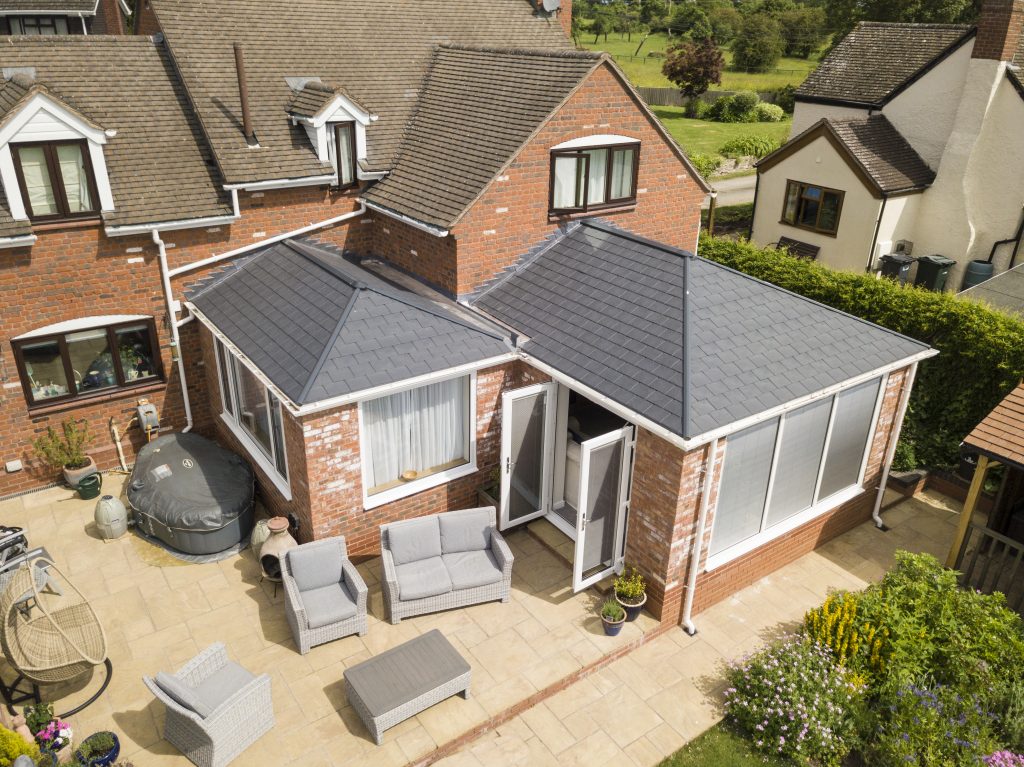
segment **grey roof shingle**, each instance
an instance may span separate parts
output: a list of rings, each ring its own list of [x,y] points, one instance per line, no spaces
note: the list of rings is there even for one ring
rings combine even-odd
[[[504,334],[468,321],[453,304],[435,303],[394,285],[343,258],[336,249],[306,241],[289,240],[269,246],[191,288],[188,299],[297,405],[312,403],[510,353],[512,346]]]
[[[923,344],[694,255],[638,237],[596,221],[586,221],[527,257],[473,300],[473,305],[527,336],[523,351],[683,438],[689,439],[925,351]]]
[[[600,54],[572,51],[533,51],[443,46],[436,48],[416,110],[406,130],[392,172],[364,196],[370,202],[443,229],[451,227],[534,132],[603,60]]]
[[[830,125],[852,155],[864,168],[876,183],[882,192],[888,193],[925,188],[935,180],[935,173],[884,115],[876,114],[863,119],[830,120]]]
[[[961,296],[983,301],[1003,310],[1024,316],[1024,264],[1020,264],[960,293]]]
[[[446,43],[531,48],[564,49],[571,47],[557,20],[538,17],[528,0],[396,0],[368,4],[363,0],[240,0],[212,5],[202,0],[153,0],[152,4],[195,103],[229,183],[320,175],[329,171],[315,155],[302,127],[289,125],[286,112],[293,93],[285,78],[316,77],[342,87],[378,118],[367,130],[368,165],[377,171],[389,168],[417,99],[434,45]],[[232,46],[235,41],[243,43],[254,127],[261,148],[251,150],[244,140]]]
[[[117,131],[103,148],[116,210],[102,214],[105,225],[117,226],[226,215],[233,210],[184,89],[176,77],[165,46],[144,36],[74,36],[0,38],[0,60],[4,66],[34,71],[34,81],[47,92],[104,129]],[[0,88],[0,109],[10,110],[14,103],[8,98],[23,86],[12,80]]]
[[[903,86],[964,42],[974,34],[974,28],[966,25],[860,22],[798,87],[796,95],[797,100],[824,100],[879,107],[899,92]]]
[[[89,15],[95,14],[98,4],[97,0],[0,0],[0,15],[28,13],[37,13],[47,11],[58,11],[76,15],[80,14]]]

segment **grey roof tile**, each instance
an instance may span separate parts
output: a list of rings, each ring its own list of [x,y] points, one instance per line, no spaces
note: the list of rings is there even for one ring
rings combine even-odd
[[[46,11],[58,11],[76,15],[80,14],[89,15],[95,14],[98,4],[97,0],[1,0],[0,5],[0,15],[31,13],[38,13]]]
[[[882,191],[887,193],[925,188],[935,180],[935,173],[884,115],[878,114],[862,119],[828,120],[836,134],[856,159],[876,182]]]

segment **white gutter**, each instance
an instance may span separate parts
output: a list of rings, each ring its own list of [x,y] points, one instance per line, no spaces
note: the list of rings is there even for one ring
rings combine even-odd
[[[360,205],[359,209],[322,221],[318,222],[281,234],[217,255],[181,266],[169,271],[169,275],[173,277],[208,266],[258,248],[336,224],[363,214],[367,211],[364,205]]]
[[[36,242],[37,236],[33,234],[26,235],[4,238],[0,238],[0,249],[5,248],[10,248],[28,246]]]
[[[162,232],[224,225],[235,222],[241,217],[238,200],[237,192],[231,190],[233,213],[229,215],[223,216],[176,220],[155,224],[130,225],[117,227],[105,227],[105,233],[110,237],[143,234],[158,230]]]
[[[716,439],[709,444],[707,462],[705,470],[695,537],[691,549],[690,562],[681,625],[691,637],[698,632],[692,620],[692,609],[703,547],[703,542],[712,488],[719,445],[720,440]]]
[[[872,518],[877,528],[884,531],[887,529],[880,515],[880,511],[892,463],[900,436],[903,422],[917,371],[918,363],[914,361],[910,369],[891,431],[879,486],[872,513]]]
[[[223,188],[234,193],[238,190],[251,191],[269,189],[281,189],[329,184],[333,184],[337,182],[336,174],[295,178],[290,178],[233,184],[225,184]]]
[[[361,199],[361,203],[372,210],[395,220],[399,221],[419,230],[424,231],[436,237],[441,238],[448,236],[450,230],[438,228],[365,200]]]
[[[193,420],[188,392],[187,381],[181,349],[170,278],[167,261],[165,244],[161,237],[158,229],[151,229],[152,241],[158,246],[159,263],[171,337],[172,357],[176,358],[177,365],[182,392],[182,398],[186,419],[186,426],[182,432],[189,432],[193,426]]]

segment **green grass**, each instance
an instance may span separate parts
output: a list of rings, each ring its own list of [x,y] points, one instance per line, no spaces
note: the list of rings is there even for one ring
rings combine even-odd
[[[791,762],[764,756],[754,750],[746,739],[736,734],[723,724],[718,724],[662,762],[660,767],[710,767],[714,766],[731,767],[762,767],[766,765],[773,767],[793,767]]]
[[[633,58],[642,36],[634,34],[632,41],[627,40],[625,35],[610,34],[607,41],[601,39],[595,45],[593,36],[584,33],[579,40],[586,49],[605,51],[612,55],[635,86],[673,87],[661,72],[662,58],[647,57],[650,52],[663,52],[671,42],[664,33],[652,34],[644,43],[638,57]],[[811,59],[783,58],[772,71],[761,73],[723,72],[721,85],[714,88],[724,90],[744,90],[767,91],[790,84],[799,85],[817,64],[816,57]],[[727,67],[732,63],[732,52],[723,48]]]
[[[682,108],[674,107],[652,107],[652,111],[656,114],[672,135],[688,153],[718,154],[721,146],[733,138],[748,135],[760,135],[769,137],[780,142],[785,141],[789,134],[791,126],[791,118],[777,123],[723,123],[686,118]]]

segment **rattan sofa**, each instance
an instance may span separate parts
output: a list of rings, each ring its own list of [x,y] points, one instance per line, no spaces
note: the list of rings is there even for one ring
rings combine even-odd
[[[338,536],[304,544],[289,550],[281,560],[281,575],[285,588],[285,608],[288,621],[301,654],[309,653],[311,647],[353,634],[365,635],[367,631],[367,588],[356,568],[348,558],[344,536]]]
[[[450,512],[387,524],[381,527],[383,593],[386,612],[391,623],[396,625],[403,618],[497,600],[509,602],[513,554],[497,529],[495,507],[484,507]]]
[[[224,767],[274,726],[271,692],[271,678],[266,674],[256,676],[228,659],[223,643],[214,643],[173,675],[162,673],[142,679],[154,696],[166,706],[164,737],[198,767]]]

